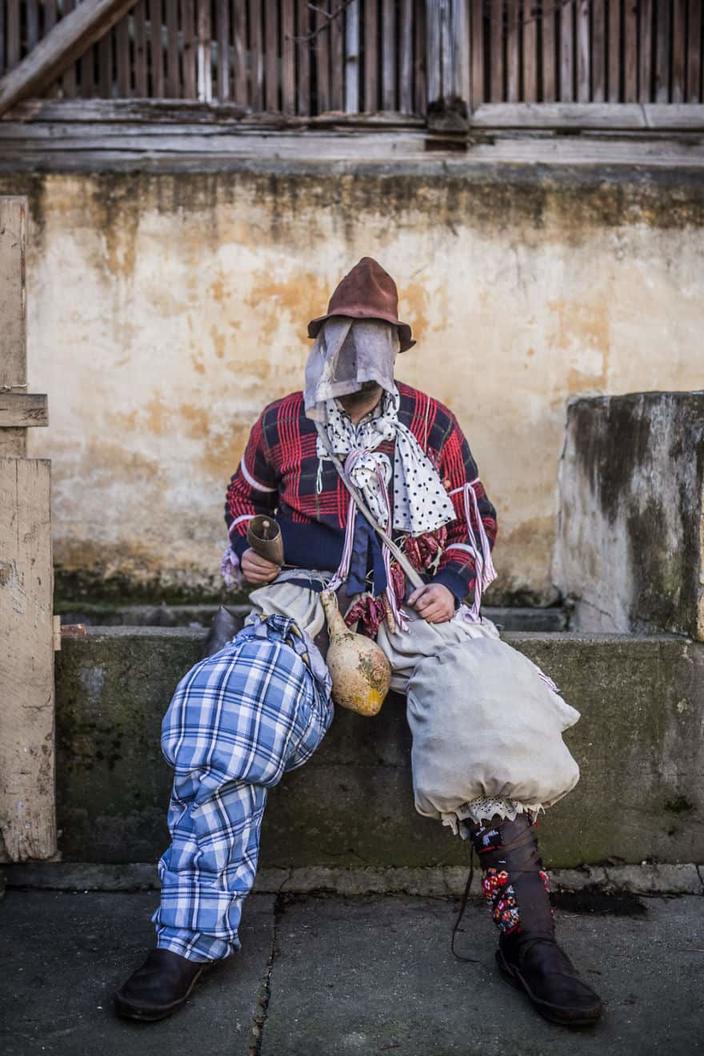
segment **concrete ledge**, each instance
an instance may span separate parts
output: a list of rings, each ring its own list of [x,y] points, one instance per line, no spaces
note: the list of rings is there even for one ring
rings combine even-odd
[[[644,860],[667,863],[704,862],[704,645],[675,638],[557,634],[506,634],[505,639],[536,661],[561,687],[567,699],[582,712],[582,719],[567,737],[583,771],[577,790],[546,814],[540,825],[545,857],[552,867],[640,865]],[[164,815],[171,775],[158,750],[160,722],[177,679],[199,658],[203,634],[187,628],[115,628],[91,631],[85,639],[65,640],[57,661],[58,802],[61,852],[66,861],[119,863],[153,861],[167,844]],[[263,868],[419,868],[466,865],[467,848],[436,823],[415,814],[410,775],[410,740],[402,699],[389,698],[378,718],[369,721],[339,710],[327,740],[306,767],[291,774],[272,792],[264,828],[262,859]]]
[[[347,896],[375,894],[402,894],[424,897],[460,897],[464,891],[469,866],[414,868],[341,868],[312,866],[307,868],[263,869],[258,874],[255,889],[259,894],[308,893],[332,893]],[[603,894],[670,895],[704,895],[704,878],[701,867],[694,864],[653,864],[637,866],[586,866],[576,869],[551,870],[552,889],[566,892],[597,891]],[[33,863],[6,866],[4,876],[9,889],[94,892],[129,892],[159,889],[159,885],[155,863],[136,863],[121,865],[101,865],[89,863]],[[479,870],[475,870],[471,894],[481,895]]]

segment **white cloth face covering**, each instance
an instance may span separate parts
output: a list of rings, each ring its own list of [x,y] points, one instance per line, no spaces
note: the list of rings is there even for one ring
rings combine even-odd
[[[330,400],[359,391],[365,382],[377,382],[387,393],[394,390],[394,361],[399,349],[399,340],[396,328],[388,322],[372,319],[357,320],[340,316],[329,319],[324,323],[310,351],[306,365],[304,398],[307,417],[324,423],[326,419],[325,405]]]

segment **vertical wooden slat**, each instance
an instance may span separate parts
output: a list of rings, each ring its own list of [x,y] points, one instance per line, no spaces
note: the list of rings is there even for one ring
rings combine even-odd
[[[180,64],[179,59],[178,6],[176,0],[166,0],[167,51],[166,56],[166,95],[171,98],[178,98],[181,94]]]
[[[573,0],[569,0],[560,10],[560,84],[559,97],[561,102],[574,102],[574,5]]]
[[[442,39],[442,0],[426,0],[426,65],[427,87],[427,100],[429,105],[437,104],[442,97],[442,77],[441,73],[442,65],[441,57]],[[382,107],[384,107],[382,96]]]
[[[315,38],[316,44],[315,48],[316,70],[317,98],[318,113],[322,113],[330,110],[331,106],[330,87],[330,40],[328,24],[328,20],[322,11],[318,9],[314,12],[316,16],[316,29],[320,30]]]
[[[535,6],[532,2],[524,0],[523,9],[523,60],[524,64],[523,91],[524,100],[531,103],[537,101],[538,68],[537,39],[537,26],[536,15],[534,11]]]
[[[658,103],[669,103],[670,67],[670,57],[672,41],[670,19],[670,6],[671,0],[657,0],[656,13],[657,13],[656,26],[655,98]]]
[[[506,52],[507,74],[507,98],[509,102],[517,102],[520,98],[520,8],[521,0],[507,0],[507,33]]]
[[[113,94],[113,52],[114,36],[112,32],[104,34],[102,39],[98,42],[99,64],[99,93],[102,98],[111,98]]]
[[[20,0],[6,0],[7,18],[6,45],[6,59],[7,69],[11,70],[19,63],[20,57]]]
[[[399,107],[402,113],[413,113],[413,32],[414,28],[413,11],[413,0],[401,0],[400,13],[399,46]]]
[[[99,45],[95,44],[87,49],[78,61],[80,89],[80,96],[83,98],[93,98],[94,92],[95,53]]]
[[[0,3],[0,77],[6,72],[6,32],[5,25],[6,3]]]
[[[164,80],[162,34],[162,7],[161,0],[149,0],[150,32],[150,61],[152,84],[152,98],[164,98]]]
[[[504,95],[504,0],[496,0],[489,8],[490,12],[489,23],[490,27],[489,38],[490,91],[490,102],[503,102]]]
[[[606,98],[606,76],[607,64],[606,45],[607,41],[606,28],[606,13],[604,0],[592,0],[591,66],[591,99],[595,102],[604,102]]]
[[[343,111],[344,105],[344,9],[340,11],[339,7],[332,7],[333,11],[337,12],[330,22],[329,36],[330,42],[330,79],[331,109],[335,111]]]
[[[246,15],[245,0],[233,0],[232,14],[233,32],[233,53],[234,75],[233,79],[234,101],[243,106],[247,107],[247,53],[246,30]]]
[[[285,114],[295,114],[296,99],[295,94],[295,44],[294,40],[295,28],[295,19],[294,0],[281,0],[281,15],[282,19],[281,36],[281,57],[282,103],[282,109]]]
[[[621,0],[609,0],[608,47],[608,101],[614,103],[620,102],[621,96],[622,54],[625,62],[625,48],[622,53],[621,32],[621,23],[622,5]],[[633,0],[626,0],[627,4]]]
[[[44,29],[42,35],[44,38],[50,30],[53,30],[56,23],[56,0],[44,0]]]
[[[364,19],[364,110],[371,113],[377,111],[379,107],[378,96],[379,78],[378,25],[378,0],[365,0]]]
[[[183,97],[194,101],[197,97],[196,80],[196,44],[194,0],[181,0],[180,7],[180,16],[182,39],[182,79]]]
[[[469,0],[452,0],[452,38],[454,45],[454,94],[469,107],[471,95],[469,58]]]
[[[134,75],[135,95],[139,98],[146,98],[148,93],[146,37],[146,21],[145,0],[138,0],[134,9]]]
[[[220,101],[228,100],[231,96],[230,87],[230,33],[229,0],[217,0],[216,9],[217,68],[217,96]]]
[[[426,62],[426,19],[425,0],[414,0],[414,100],[416,113],[425,114],[427,107]]]
[[[76,63],[73,63],[65,72],[61,79],[61,91],[63,96],[67,98],[73,98],[76,94]],[[63,0],[63,11],[64,15],[70,12],[75,6],[75,0]],[[11,0],[8,0],[8,46],[9,44],[9,16],[13,5]]]
[[[299,38],[297,45],[297,111],[299,115],[308,116],[311,111],[310,88],[310,43],[308,38],[310,31],[310,11],[306,0],[298,0],[297,17],[297,34]]]
[[[43,5],[44,11],[43,36],[46,36],[56,23],[57,19],[57,0],[45,0]],[[2,47],[0,43],[0,54],[2,51]],[[0,16],[0,26],[2,23],[2,19]]]
[[[702,101],[701,86],[702,62],[702,7],[701,0],[689,0],[688,37],[687,88],[687,102],[696,103]]]
[[[117,84],[118,98],[129,98],[131,94],[131,73],[132,67],[130,49],[129,20],[131,16],[129,14],[121,19],[115,28],[115,34],[117,61]]]
[[[441,0],[440,7],[440,30],[441,52],[441,82],[443,99],[448,100],[454,93],[454,76],[453,65],[454,53],[452,37],[452,28],[450,15],[453,0]]]
[[[396,92],[396,28],[395,5],[394,0],[382,0],[382,23],[380,37],[382,44],[382,52],[381,56],[382,64],[381,108],[386,111],[391,111],[397,109]]]
[[[636,102],[638,98],[638,19],[637,0],[624,0],[624,42],[623,46],[624,62],[624,102]]]
[[[685,74],[686,70],[686,37],[685,33],[687,12],[687,0],[673,0],[672,56],[671,102],[679,104],[683,103],[686,96]]]
[[[270,2],[264,5],[265,25],[265,107],[268,112],[275,112],[279,110],[279,76],[278,43],[279,33],[278,0],[270,0]]]
[[[25,12],[25,30],[26,52],[33,50],[37,43],[39,38],[39,14],[37,0],[24,0]]]
[[[653,64],[652,60],[653,44],[653,7],[652,0],[640,0],[638,9],[639,13],[639,99],[641,103],[651,102]]]
[[[264,59],[261,4],[256,0],[249,0],[249,24],[251,67],[251,84],[250,91],[251,107],[254,112],[261,112],[264,108],[264,97],[263,93],[264,77]]]
[[[577,0],[576,19],[577,85],[577,102],[587,102],[590,98],[590,43],[589,20],[589,0]]]
[[[483,0],[471,0],[470,25],[470,77],[471,106],[474,110],[485,101],[484,74],[484,9]]]
[[[211,7],[210,0],[197,0],[196,15],[197,47],[197,94],[199,101],[211,102],[213,97],[212,74],[212,36]]]
[[[544,11],[542,19],[542,102],[554,102],[557,98],[556,38],[557,20],[556,7],[554,1],[544,0],[543,7]]]
[[[359,80],[360,52],[360,17],[359,0],[353,0],[346,9],[345,46],[345,74],[344,107],[346,113],[358,113],[360,109]]]

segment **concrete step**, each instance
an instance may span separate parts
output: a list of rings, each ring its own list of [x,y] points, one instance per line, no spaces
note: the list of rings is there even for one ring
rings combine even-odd
[[[704,645],[676,637],[509,633],[504,638],[540,665],[560,685],[567,700],[582,712],[582,719],[566,736],[583,772],[575,791],[546,814],[540,825],[545,856],[553,867],[657,861],[668,863],[704,862]],[[86,638],[64,639],[57,661],[57,786],[61,852],[67,862],[152,862],[167,843],[164,815],[171,775],[159,749],[160,722],[177,680],[200,656],[204,633],[193,628],[115,627],[89,629]],[[365,719],[339,709],[325,742],[307,766],[290,774],[271,795],[264,826],[262,865],[269,868],[339,867],[419,867],[463,865],[467,860],[467,848],[439,825],[414,811],[410,769],[410,739],[402,698],[390,697],[377,719]]]
[[[131,605],[87,604],[64,602],[58,607],[62,624],[84,624],[88,626],[139,626],[168,627],[186,626],[194,629],[209,628],[218,606],[214,604],[165,605]],[[569,611],[561,605],[547,608],[525,607],[485,607],[482,612],[502,630],[511,631],[528,631],[545,633],[568,630]],[[250,606],[245,603],[229,606],[245,615],[250,611]]]

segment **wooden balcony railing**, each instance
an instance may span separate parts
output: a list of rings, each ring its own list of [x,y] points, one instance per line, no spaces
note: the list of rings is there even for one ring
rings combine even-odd
[[[473,111],[488,104],[685,104],[702,102],[704,0],[316,0],[137,0],[125,17],[69,67],[45,94],[54,99],[179,100],[234,104],[247,113],[313,116],[327,113],[420,115],[444,107]],[[0,76],[13,69],[62,18],[75,8],[77,0],[0,0]]]

